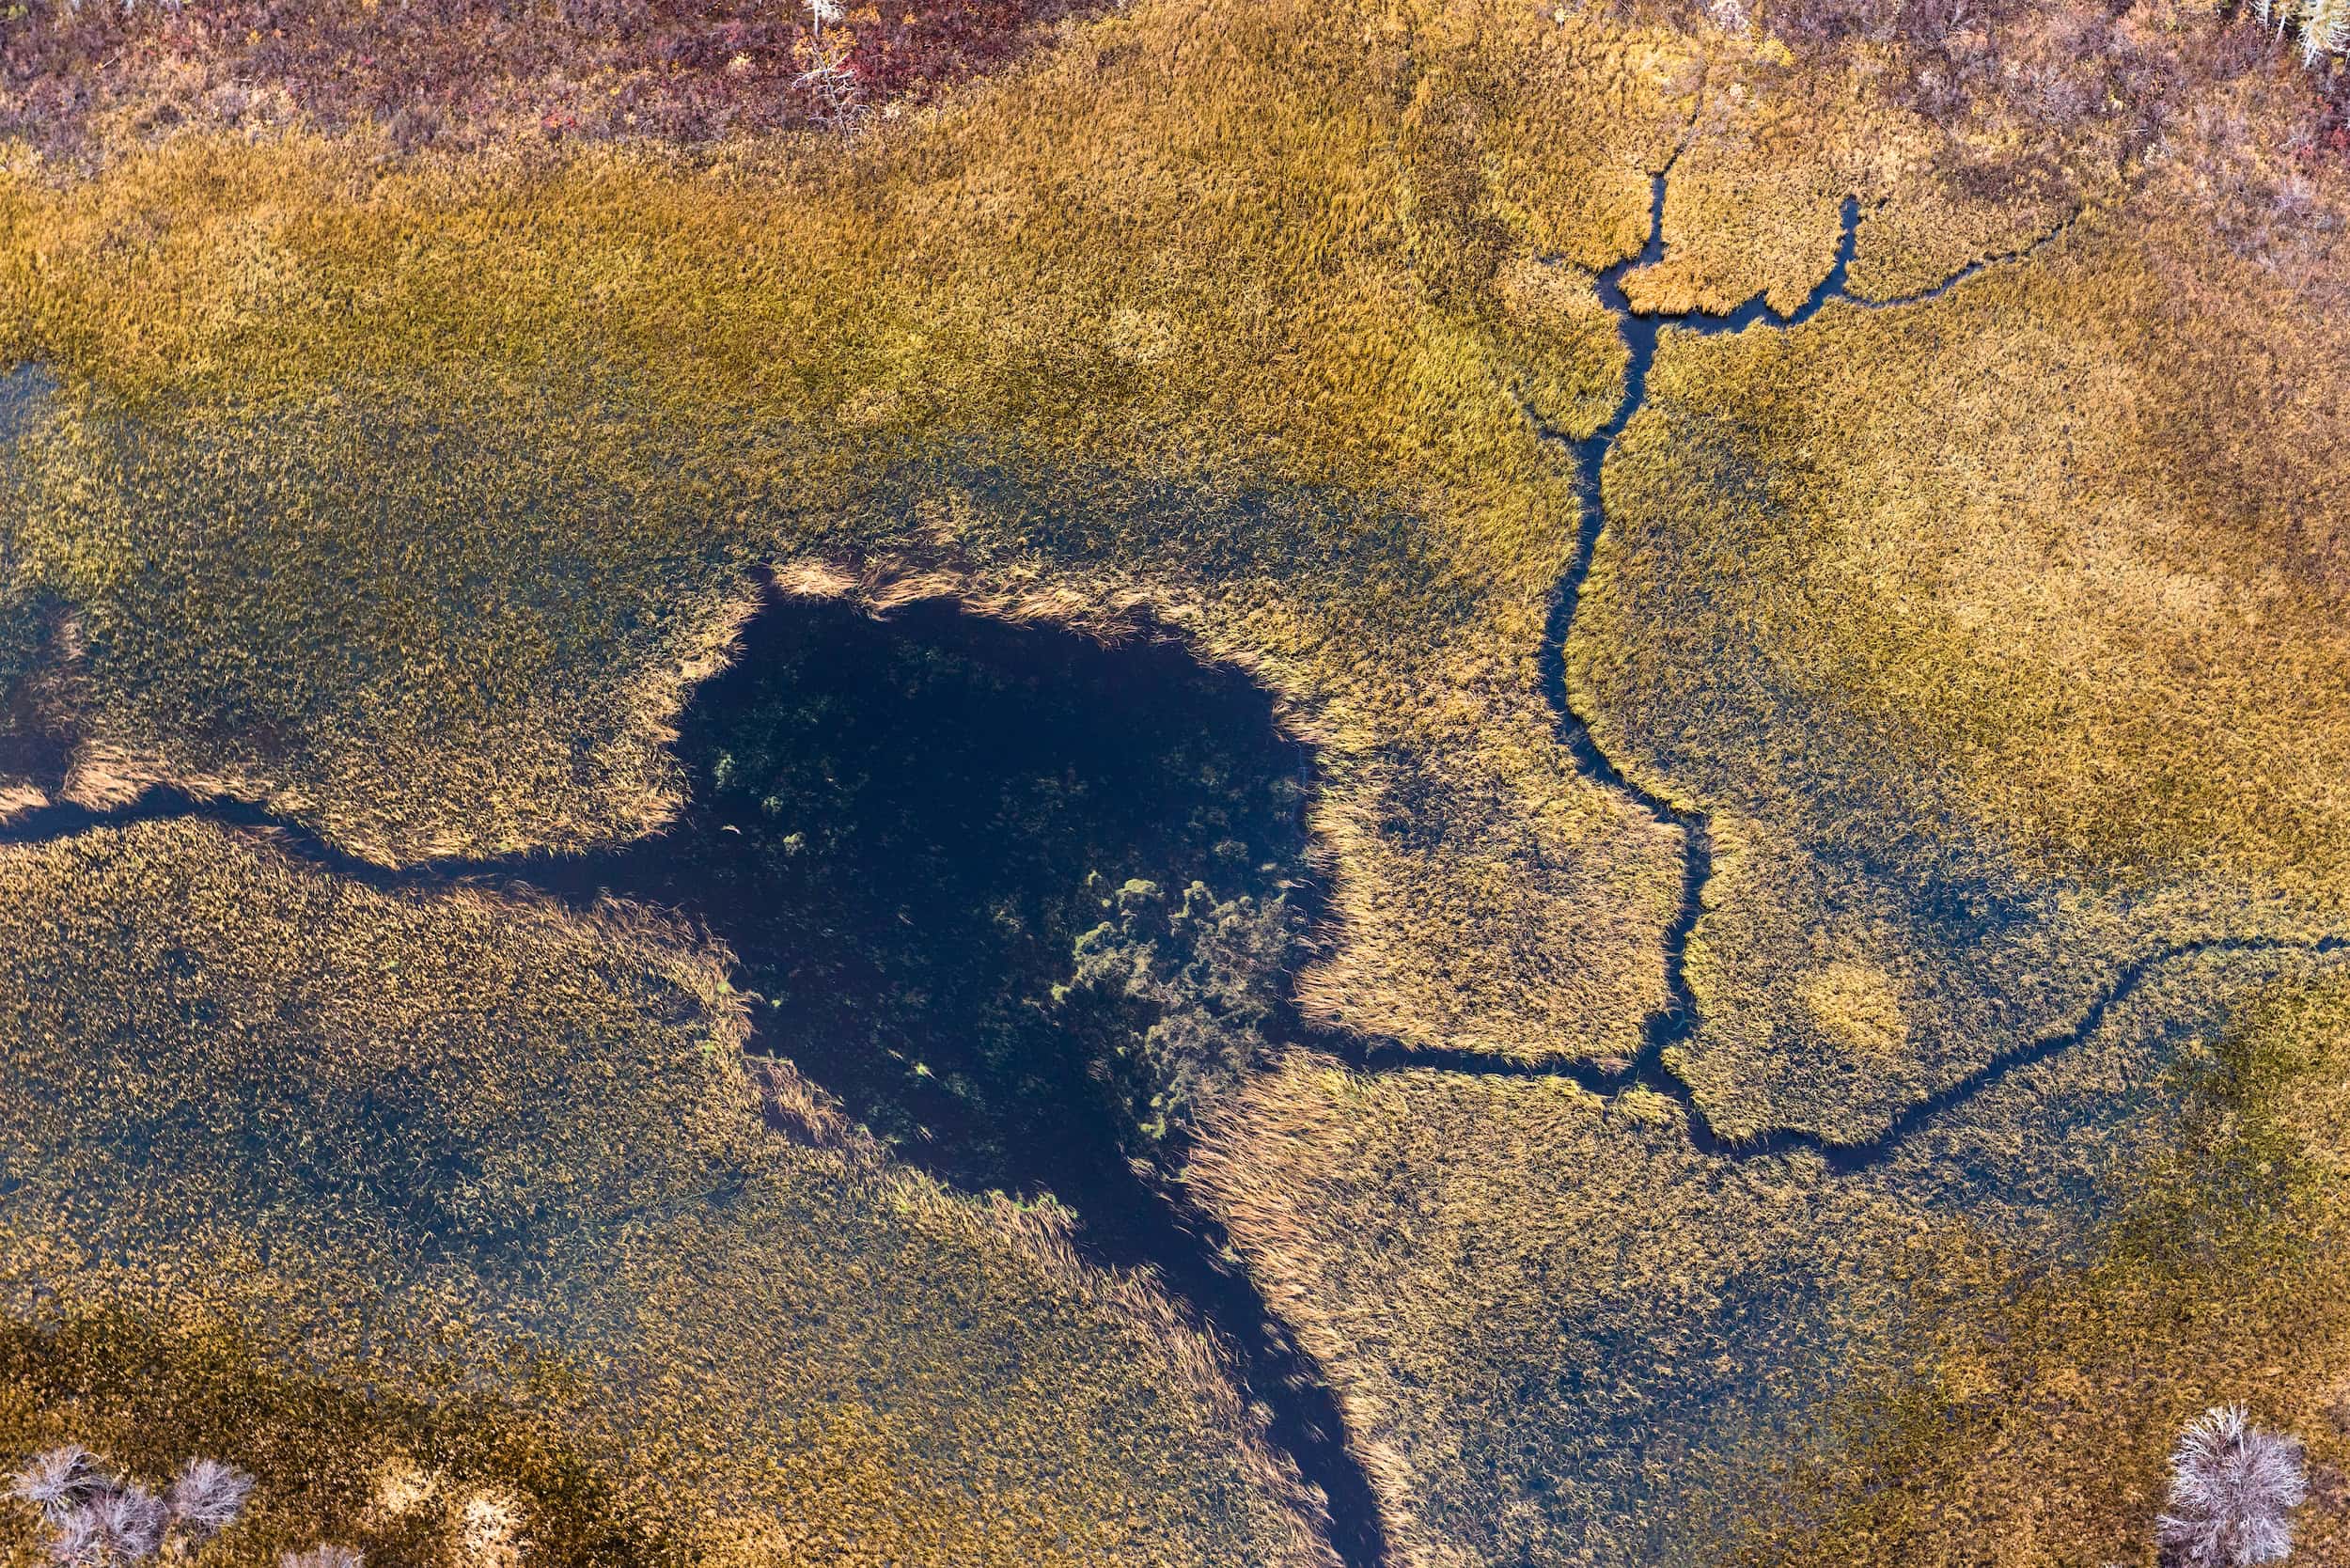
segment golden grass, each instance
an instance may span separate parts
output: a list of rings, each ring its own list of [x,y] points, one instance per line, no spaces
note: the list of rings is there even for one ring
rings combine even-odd
[[[351,1464],[408,1460],[537,1507],[569,1485],[588,1517],[623,1526],[662,1560],[1144,1564],[1325,1561],[1298,1483],[1269,1453],[1205,1343],[1142,1283],[1079,1266],[1048,1215],[960,1200],[877,1156],[785,1070],[776,1094],[800,1141],[766,1127],[739,1057],[744,1026],[713,953],[623,910],[589,919],[467,890],[432,898],[381,894],[315,872],[215,828],[185,823],[103,833],[0,856],[0,1140],[12,1153],[0,1210],[0,1315],[65,1338],[15,1348],[0,1420],[12,1442],[137,1435],[125,1461],[157,1463],[167,1433],[252,1465],[318,1504],[313,1529],[367,1529]],[[247,1386],[274,1389],[240,1431],[221,1404]],[[71,1369],[120,1363],[92,1382]]]
[[[885,602],[917,581],[1067,619],[1140,607],[1267,681],[1328,763],[1317,816],[1340,926],[1305,999],[1358,1028],[1528,1058],[1621,1055],[1661,998],[1679,837],[1577,776],[1552,739],[1535,654],[1579,513],[1566,460],[1537,430],[1587,433],[1615,406],[1624,355],[1585,276],[1638,245],[1652,175],[1696,126],[1667,209],[1668,259],[1628,287],[1655,306],[1799,299],[1828,268],[1842,194],[1869,199],[1851,286],[1871,298],[1914,292],[2143,176],[2096,137],[2061,152],[2054,187],[1984,198],[1966,172],[2018,154],[2013,125],[1955,149],[1849,79],[1792,75],[1769,45],[1522,8],[1142,2],[1029,66],[856,145],[764,143],[690,162],[644,148],[463,162],[390,160],[371,137],[185,138],[123,151],[86,181],[16,159],[0,180],[0,349],[55,376],[0,460],[0,711],[62,714],[76,746],[66,793],[104,800],[157,776],[257,797],[386,861],[636,833],[675,807],[666,728],[740,617],[746,568]],[[1901,314],[1832,308],[1798,334],[1667,342],[1606,481],[1612,521],[1570,653],[1579,706],[1628,774],[1712,815],[1716,871],[1689,961],[1706,1027],[1674,1060],[1727,1132],[1794,1123],[1856,1137],[1999,1049],[2073,1020],[2129,955],[2186,937],[2335,929],[2343,882],[2340,313],[2302,286],[2340,276],[2325,241],[2227,229],[2190,135],[2178,157],[2036,260]],[[1074,1271],[1033,1224],[952,1201],[849,1147],[777,1151],[742,1105],[712,972],[671,942],[459,899],[378,899],[186,827],[10,856],[11,1138],[48,1152],[10,1203],[9,1265],[67,1278],[90,1310],[156,1319],[170,1382],[218,1335],[281,1369],[296,1351],[446,1411],[428,1367],[477,1372],[534,1336],[565,1352],[523,1393],[621,1515],[713,1553],[888,1552],[932,1560],[1201,1560],[1301,1554],[1293,1515],[1187,1339],[1132,1291]],[[1281,1309],[1331,1368],[1411,1563],[1698,1554],[1821,1437],[1840,1345],[1864,1386],[1915,1262],[2062,1253],[2104,1172],[2157,1145],[2156,1117],[2101,1122],[2095,1105],[2138,1081],[2160,1010],[2198,1007],[2185,980],[2119,1009],[2094,1046],[2012,1084],[1888,1167],[1844,1184],[1801,1154],[1730,1168],[1700,1159],[1659,1096],[1294,1064],[1246,1092],[1197,1174]],[[489,1163],[386,1171],[301,1152],[417,1148],[354,1134],[366,1092],[411,1098],[414,1121]],[[174,1152],[180,1185],[137,1184],[89,1130],[125,1113]],[[731,1520],[794,1495],[828,1499],[799,1539],[742,1540]],[[103,1255],[55,1220],[69,1188],[120,1197]],[[232,1117],[292,1152],[265,1184],[206,1130]],[[496,1254],[518,1235],[569,1270],[546,1295]],[[967,1535],[967,1476],[1013,1528]],[[108,1397],[116,1430],[144,1419],[146,1385]],[[538,1108],[526,1137],[481,1083]],[[671,1195],[620,1223],[615,1192]]]
[[[1735,81],[1707,96],[1688,149],[1674,165],[1662,212],[1666,253],[1657,262],[1630,271],[1622,282],[1633,308],[1648,313],[1727,312],[1761,292],[1771,308],[1784,314],[1799,306],[1833,265],[1841,235],[1841,199],[1859,181],[1849,159],[1820,155],[1821,113],[1802,89],[1826,90],[1841,85],[1805,80],[1759,91]]]
[[[260,798],[380,858],[574,844],[657,824],[675,804],[661,741],[687,685],[725,644],[745,567],[779,561],[832,579],[937,574],[978,596],[1146,606],[1272,684],[1331,759],[1317,823],[1332,858],[1339,936],[1304,993],[1321,1014],[1412,1041],[1529,1056],[1624,1051],[1665,992],[1659,937],[1673,910],[1678,835],[1576,775],[1552,739],[1535,654],[1578,518],[1566,458],[1537,431],[1589,432],[1615,405],[1624,352],[1585,276],[1640,243],[1651,177],[1696,130],[1666,216],[1673,251],[1634,289],[1662,301],[1797,297],[1825,269],[1845,189],[1888,202],[1865,227],[1856,285],[1933,277],[2046,224],[2048,202],[1977,199],[1957,175],[2015,154],[2013,126],[1955,142],[1872,91],[1867,60],[1807,75],[1775,41],[1490,3],[1241,7],[1158,0],[1071,30],[1062,49],[851,144],[785,138],[686,158],[648,147],[403,159],[376,133],[131,138],[84,180],[17,152],[0,180],[0,356],[38,359],[60,384],[1,463],[0,594],[65,605],[79,798],[109,798],[156,776]],[[2058,149],[2088,182],[2102,142]]]
[[[2350,1549],[2350,1310],[2340,1183],[2350,1148],[2344,1070],[2350,1059],[2350,987],[2339,977],[2262,998],[2206,1056],[2207,1081],[2189,1095],[2177,1137],[2118,1218],[2118,1244],[2090,1268],[2044,1274],[2010,1254],[1936,1255],[1921,1273],[1921,1309],[1891,1374],[1843,1398],[1836,1419],[1852,1438],[1841,1465],[1795,1481],[1800,1526],[1756,1531],[1719,1560],[1810,1564],[2111,1561],[2144,1565],[2154,1561],[2149,1520],[2162,1499],[2165,1453],[2179,1428],[2213,1403],[2246,1403],[2263,1423],[2304,1439],[2313,1464],[2312,1501],[2297,1520],[2295,1562],[2339,1563]]]
[[[1688,964],[1704,1027],[1672,1059],[1725,1132],[1790,1125],[1856,1139],[2008,1043],[2063,1029],[2135,955],[2184,941],[2343,931],[2350,877],[2350,589],[2338,497],[2350,471],[2337,368],[2350,351],[2337,300],[2344,256],[2313,219],[2288,265],[2237,252],[2181,168],[2117,212],[2091,214],[2027,267],[1994,269],[1931,304],[1875,313],[1832,306],[1802,330],[1705,339],[1668,332],[1650,381],[1651,401],[1616,447],[1606,479],[1610,513],[1569,651],[1570,679],[1609,755],[1653,789],[1712,813],[1716,859]],[[1897,1050],[1860,1049],[1816,1005],[1840,975],[1865,977]]]
[[[0,351],[40,359],[62,385],[8,463],[7,581],[64,599],[86,650],[78,792],[172,776],[263,798],[383,858],[581,841],[657,823],[675,791],[656,746],[690,671],[724,640],[744,567],[773,560],[870,581],[935,572],[975,593],[1143,604],[1271,683],[1333,755],[1323,820],[1345,934],[1308,996],[1366,1028],[1529,1054],[1603,1036],[1621,1049],[1663,990],[1657,937],[1672,908],[1677,839],[1627,802],[1582,782],[1552,742],[1535,657],[1578,516],[1569,466],[1534,423],[1588,431],[1612,406],[1623,351],[1580,274],[1638,242],[1647,184],[1688,114],[1689,49],[1663,32],[1522,14],[1173,3],[1089,24],[1058,55],[849,148],[764,143],[694,163],[644,148],[525,161],[384,162],[369,140],[189,138],[123,154],[91,180],[53,184],[28,165],[0,183]]]
[[[1598,1564],[1716,1563],[1803,1520],[1824,1482],[1866,1471],[1872,1425],[1851,1415],[1912,1363],[1911,1323],[1963,1264],[2037,1268],[2054,1291],[2085,1289],[2081,1268],[2133,1269],[2127,1204],[2208,1119],[2197,1072],[2168,1077],[2163,1061],[2181,1043],[2217,1037],[2239,996],[2237,1033],[2261,1031],[2323,973],[2326,997],[2348,995],[2338,974],[2289,958],[2182,961],[2114,1009],[2097,1033],[1924,1126],[1884,1162],[1841,1176],[1806,1151],[1734,1163],[1695,1152],[1677,1105],[1641,1090],[1605,1101],[1567,1082],[1407,1071],[1368,1077],[1305,1057],[1255,1082],[1231,1105],[1190,1176],[1276,1306],[1330,1372],[1357,1450],[1388,1505],[1398,1562],[1420,1568],[1525,1561]],[[2142,1324],[2165,1366],[2186,1366],[2207,1341],[2193,1312]],[[2211,1193],[2181,1201],[2156,1234],[2177,1240],[2231,1200]],[[2184,1401],[2230,1392],[2224,1379],[2185,1382],[2133,1430],[2153,1434]],[[2281,1310],[2332,1265],[2311,1255],[2272,1283]],[[2311,1131],[2308,1158],[2339,1161],[2340,1128]],[[1854,1545],[1853,1561],[1911,1561],[1884,1543]],[[2033,1494],[2026,1467],[2006,1484],[2021,1509]],[[2311,1071],[2295,1093],[2317,1093],[2327,1074]],[[2225,1277],[2202,1287],[2232,1300]]]
[[[1839,68],[1799,67],[1784,44],[1766,32],[1716,40],[1707,53],[1705,86],[1684,151],[1674,165],[1663,213],[1664,257],[1623,278],[1626,298],[1641,312],[1723,314],[1759,294],[1778,314],[1791,314],[1827,275],[1838,253],[1842,198],[1856,197],[1862,216],[1846,286],[1860,299],[1896,298],[1932,289],[1973,262],[2020,250],[2094,200],[2109,199],[2137,171],[2119,156],[2115,128],[2100,114],[2060,128],[2013,124],[2013,114],[1987,107],[1956,133],[1888,96],[1874,80],[1887,67],[1884,46],[1863,46]],[[2078,14],[2061,6],[2037,8],[2023,26],[2059,32]],[[2012,59],[2034,54],[2034,39],[2011,39],[2002,53]]]

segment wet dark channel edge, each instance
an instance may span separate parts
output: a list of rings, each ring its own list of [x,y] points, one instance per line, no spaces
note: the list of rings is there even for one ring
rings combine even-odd
[[[1142,1018],[1115,998],[1060,995],[1075,940],[1130,905],[1159,925],[1190,883],[1302,938],[1322,909],[1304,867],[1303,805],[1312,784],[1310,755],[1275,728],[1267,697],[1233,672],[1204,670],[1170,637],[1107,648],[1065,631],[1006,625],[926,603],[879,623],[844,605],[776,601],[745,630],[744,656],[696,692],[680,729],[691,804],[681,822],[658,837],[594,854],[381,867],[254,806],[156,788],[119,808],[46,806],[0,824],[0,844],[58,839],[102,826],[193,816],[265,835],[305,861],[382,890],[468,884],[528,887],[581,907],[607,895],[677,909],[732,950],[751,1006],[754,1051],[787,1058],[910,1162],[962,1188],[1054,1196],[1076,1213],[1078,1250],[1104,1265],[1148,1270],[1230,1350],[1248,1393],[1270,1413],[1269,1438],[1328,1499],[1331,1543],[1349,1568],[1381,1568],[1388,1554],[1375,1493],[1352,1452],[1333,1388],[1231,1259],[1222,1231],[1165,1179],[1183,1162],[1181,1107],[1165,1133],[1138,1133],[1135,1071],[1102,1044]],[[1585,496],[1573,558],[1554,599],[1540,666],[1561,741],[1585,775],[1682,831],[1685,847],[1680,906],[1666,934],[1667,1004],[1647,1020],[1639,1056],[1620,1073],[1333,1037],[1307,1027],[1285,995],[1299,949],[1280,968],[1281,994],[1251,1027],[1271,1048],[1319,1050],[1365,1072],[1417,1070],[1574,1078],[1603,1093],[1638,1084],[1674,1097],[1700,1151],[1731,1159],[1810,1147],[1844,1171],[1886,1158],[1912,1130],[2028,1064],[2078,1043],[2156,966],[2194,947],[2147,954],[2123,972],[2071,1031],[2021,1044],[1909,1111],[1870,1144],[1844,1147],[1785,1132],[1736,1146],[1720,1139],[1661,1055],[1699,1024],[1684,964],[1712,861],[1706,823],[1625,778],[1569,701],[1564,651],[1605,520],[1601,473],[1611,445],[1639,410],[1663,325],[1707,334],[1798,325],[1844,291],[1861,211],[1847,198],[1833,269],[1797,310],[1780,317],[1757,298],[1725,315],[1637,315],[1620,287],[1626,272],[1662,258],[1666,174],[1655,175],[1646,245],[1594,280],[1630,352],[1622,398],[1605,426],[1569,449]],[[1860,306],[1888,308],[1936,296],[2001,257],[1968,266],[1923,295]],[[2294,944],[2245,941],[2198,947],[2246,950]]]

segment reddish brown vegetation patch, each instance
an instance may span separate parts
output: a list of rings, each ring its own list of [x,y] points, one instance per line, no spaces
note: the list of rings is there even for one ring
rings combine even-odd
[[[2307,165],[2322,159],[2350,164],[2350,59],[2326,57],[2307,66],[2299,38],[2258,22],[2246,0],[1613,0],[1620,14],[1668,23],[1685,31],[1764,32],[1787,49],[1778,59],[1788,81],[1817,81],[1849,71],[1870,95],[1919,116],[1955,139],[1946,179],[1971,198],[2032,204],[2076,183],[2060,170],[2092,141],[2104,159],[2125,170],[2164,153],[2166,138],[2190,105],[2213,103],[2219,90],[2258,76],[2299,102],[2288,149]]]
[[[164,133],[185,124],[266,126],[298,119],[333,129],[369,119],[387,126],[400,144],[474,146],[499,139],[643,136],[690,143],[838,119],[844,95],[808,79],[812,67],[836,65],[853,114],[885,113],[1019,55],[1053,20],[1101,8],[1104,0],[870,0],[817,29],[807,0],[185,0],[0,1],[0,134],[23,135],[50,154]]]

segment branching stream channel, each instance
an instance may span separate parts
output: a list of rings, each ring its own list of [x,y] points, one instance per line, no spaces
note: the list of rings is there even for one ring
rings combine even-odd
[[[1706,823],[1640,791],[1598,748],[1566,699],[1562,651],[1601,530],[1600,471],[1613,441],[1640,408],[1661,327],[1710,333],[1799,325],[1843,290],[1860,213],[1848,200],[1834,269],[1798,310],[1779,318],[1757,300],[1726,316],[1641,317],[1627,305],[1622,274],[1661,257],[1665,175],[1655,177],[1647,246],[1596,279],[1631,353],[1622,400],[1605,427],[1571,447],[1587,499],[1574,561],[1559,590],[1543,659],[1563,741],[1585,774],[1681,828],[1687,845],[1682,908],[1668,936],[1668,994],[1637,1060],[1617,1074],[1329,1038],[1303,1025],[1288,993],[1317,911],[1302,823],[1312,759],[1277,728],[1266,695],[1235,673],[1203,668],[1171,639],[1140,636],[1115,648],[1053,628],[1004,624],[928,602],[878,621],[844,605],[778,601],[749,626],[742,658],[697,692],[680,728],[690,805],[662,836],[590,855],[384,870],[252,807],[157,791],[113,811],[45,807],[0,827],[0,842],[29,842],[139,820],[195,815],[270,833],[291,853],[378,886],[518,883],[577,904],[609,895],[682,910],[732,949],[754,1016],[753,1051],[787,1058],[906,1159],[961,1188],[1052,1197],[1075,1211],[1081,1249],[1108,1265],[1148,1268],[1226,1343],[1249,1391],[1271,1414],[1270,1437],[1328,1497],[1334,1544],[1350,1568],[1378,1568],[1387,1558],[1375,1496],[1351,1452],[1331,1388],[1229,1256],[1221,1231],[1166,1178],[1181,1167],[1190,1097],[1283,1048],[1311,1047],[1371,1072],[1416,1068],[1569,1075],[1604,1093],[1638,1082],[1680,1100],[1700,1148],[1733,1159],[1810,1141],[1790,1135],[1726,1147],[1659,1056],[1698,1023],[1682,962],[1710,865]],[[1918,1125],[2023,1064],[2076,1043],[2164,953],[2125,971],[2075,1031],[2028,1043],[1918,1107],[1874,1144],[1824,1150],[1840,1169],[1877,1160]]]

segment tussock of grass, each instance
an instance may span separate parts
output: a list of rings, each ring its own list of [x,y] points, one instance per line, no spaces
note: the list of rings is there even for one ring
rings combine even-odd
[[[1727,1133],[1790,1125],[1856,1139],[2012,1042],[2062,1030],[2137,954],[2216,936],[2317,934],[2350,924],[2350,821],[2338,782],[2350,763],[2350,612],[2339,506],[2350,454],[2335,368],[2350,351],[2339,313],[2311,307],[2337,290],[2342,261],[2315,225],[2290,271],[2236,253],[2208,228],[2204,201],[2177,177],[2117,212],[2086,219],[2029,268],[1994,270],[1931,304],[1879,313],[1832,306],[1801,332],[1703,339],[1668,333],[1650,381],[1651,401],[1617,447],[1606,475],[1609,516],[1569,652],[1570,675],[1603,745],[1637,778],[1713,813],[1716,863],[1688,963],[1704,1024],[1673,1060]],[[1867,974],[1891,1050],[1863,1049],[1817,1005],[1838,974]]]
[[[103,1356],[110,1323],[127,1325],[120,1373],[103,1381],[103,1434],[178,1419],[239,1378],[293,1380],[315,1389],[293,1403],[376,1449],[409,1415],[463,1447],[471,1410],[558,1455],[653,1555],[721,1561],[1322,1562],[1296,1485],[1266,1453],[1205,1344],[1141,1283],[1081,1268],[1044,1215],[958,1200],[875,1156],[784,1070],[776,1097],[798,1141],[768,1130],[741,1067],[742,1020],[711,954],[619,912],[590,920],[467,892],[428,899],[377,894],[294,866],[268,850],[192,823],[102,833],[0,858],[8,936],[0,948],[0,1139],[18,1156],[0,1210],[0,1301],[8,1319],[67,1336],[19,1349],[30,1370],[0,1404],[10,1431],[64,1430],[79,1418],[59,1394],[68,1362]],[[227,1451],[290,1467],[318,1431],[272,1432],[270,1402]],[[344,1394],[390,1402],[381,1422],[334,1404]],[[333,1509],[346,1489],[331,1455],[315,1484]],[[492,1457],[479,1463],[529,1497],[538,1482]],[[254,1370],[212,1365],[204,1346],[227,1343]]]
[[[1190,1176],[1281,1313],[1329,1370],[1358,1450],[1393,1511],[1391,1531],[1402,1564],[1719,1562],[1727,1542],[1769,1536],[1809,1517],[1810,1477],[1849,1473],[1865,1443],[1842,1415],[1844,1392],[1878,1387],[1909,1362],[1905,1325],[1966,1261],[1998,1257],[2062,1279],[2123,1244],[2115,1226],[2142,1172],[2189,1142],[2201,1113],[2193,1073],[2165,1077],[2170,1054],[2218,1031],[2232,997],[2268,982],[2291,991],[2312,971],[2298,960],[2237,958],[2175,964],[2108,1014],[2104,1027],[2073,1050],[2021,1070],[1918,1132],[1886,1161],[1840,1176],[1808,1151],[1735,1163],[1694,1151],[1677,1107],[1642,1090],[1606,1101],[1567,1082],[1410,1072],[1365,1077],[1306,1057],[1255,1082],[1230,1109]],[[2198,1341],[2186,1319],[2170,1324],[2164,1354],[2185,1361]],[[1909,1561],[1856,1545],[1854,1561]],[[2028,1497],[2033,1475],[2018,1467],[2010,1489]],[[2166,1436],[2167,1403],[2145,1430]]]

